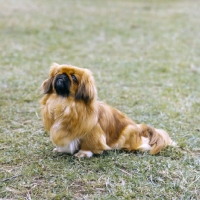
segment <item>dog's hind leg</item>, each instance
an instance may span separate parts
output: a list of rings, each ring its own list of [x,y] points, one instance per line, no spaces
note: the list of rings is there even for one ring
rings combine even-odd
[[[77,157],[92,157],[93,154],[99,154],[103,153],[104,150],[108,150],[112,149],[106,144],[106,138],[105,134],[101,128],[99,124],[97,124],[93,129],[82,138],[80,140],[80,148],[79,152],[74,155]]]
[[[137,126],[135,125],[129,125],[125,127],[120,134],[119,137],[115,143],[111,145],[112,149],[123,149],[129,151],[131,151],[138,150],[139,146],[141,146],[143,144],[143,140],[141,136],[140,137],[140,132]]]

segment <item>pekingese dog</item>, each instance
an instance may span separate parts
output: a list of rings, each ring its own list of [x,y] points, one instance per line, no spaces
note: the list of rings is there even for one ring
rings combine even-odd
[[[45,129],[50,132],[50,137],[52,142],[55,146],[54,152],[65,152],[73,154],[78,157],[90,157],[94,154],[101,154],[104,150],[121,149],[129,151],[140,150],[144,151],[149,150],[151,154],[155,154],[161,151],[165,147],[169,145],[174,146],[176,145],[165,131],[160,129],[156,129],[150,126],[143,124],[137,124],[121,112],[103,102],[97,100],[97,91],[92,73],[87,69],[79,68],[74,66],[54,64],[50,67],[49,77],[42,83],[43,93],[44,95],[41,100],[41,110],[43,122]]]

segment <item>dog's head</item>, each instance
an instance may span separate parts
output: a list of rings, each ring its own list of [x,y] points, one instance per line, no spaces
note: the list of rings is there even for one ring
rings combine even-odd
[[[58,95],[58,96],[67,97],[71,96],[75,98],[73,99],[77,101],[83,100],[86,103],[88,103],[95,99],[97,94],[96,93],[96,89],[93,77],[91,72],[87,69],[80,68],[72,66],[66,65],[60,65],[55,63],[51,66],[49,74],[49,78],[44,81],[42,85],[44,94],[49,94],[54,93]]]

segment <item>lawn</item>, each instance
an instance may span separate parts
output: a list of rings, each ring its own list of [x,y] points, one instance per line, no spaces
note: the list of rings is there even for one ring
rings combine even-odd
[[[45,0],[41,1],[21,0],[0,0],[1,9],[0,16],[0,117],[0,199],[63,199],[141,199],[200,199],[200,10],[200,0],[94,0]],[[86,159],[79,159],[66,154],[56,154],[52,152],[53,147],[48,134],[44,129],[41,120],[39,100],[41,98],[40,85],[47,76],[49,68],[52,62],[69,64],[90,69],[95,77],[99,98],[122,111],[138,123],[146,123],[167,130],[171,136],[178,144],[179,148],[166,148],[159,154],[154,156],[140,152],[129,153],[122,151],[112,151]]]

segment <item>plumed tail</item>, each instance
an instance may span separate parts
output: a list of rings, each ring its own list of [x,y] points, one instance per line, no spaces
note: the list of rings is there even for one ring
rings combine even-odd
[[[137,149],[144,150],[150,150],[151,155],[152,154],[156,154],[160,152],[161,150],[167,146],[176,146],[176,144],[169,136],[167,132],[161,129],[156,129],[150,126],[144,124],[140,124],[136,126],[138,126],[140,130],[140,135],[142,138],[142,145]]]

